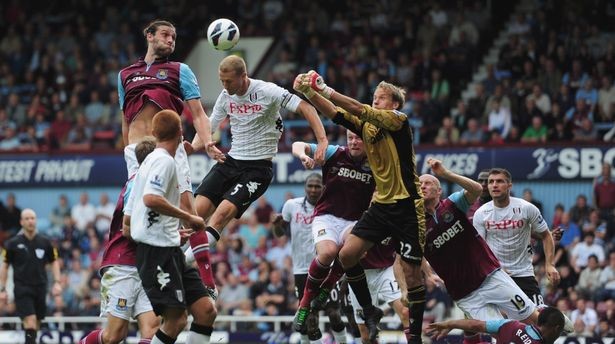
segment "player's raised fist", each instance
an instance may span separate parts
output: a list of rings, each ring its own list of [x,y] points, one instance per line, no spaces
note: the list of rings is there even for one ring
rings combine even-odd
[[[312,70],[310,70],[307,74],[309,77],[310,83],[310,87],[317,92],[323,96],[329,99],[333,91],[333,89],[327,86],[322,76],[320,75],[316,72]]]

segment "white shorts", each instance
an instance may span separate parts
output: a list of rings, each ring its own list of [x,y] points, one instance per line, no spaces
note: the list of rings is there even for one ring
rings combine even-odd
[[[121,319],[128,320],[148,311],[153,311],[152,306],[144,290],[136,267],[126,266],[111,266],[106,269],[101,280],[101,311],[100,316],[104,317],[108,314]]]
[[[501,313],[502,312],[510,319],[521,321],[529,317],[535,311],[536,306],[517,285],[508,274],[501,270],[497,270],[485,279],[480,287],[465,297],[456,302],[457,306],[462,310],[467,318],[485,321],[504,318]]]
[[[321,215],[315,217],[312,224],[312,231],[315,244],[321,241],[328,240],[335,242],[339,248],[344,242],[344,232],[349,226],[353,226],[357,221],[352,221],[343,219],[329,214]]]
[[[193,192],[188,157],[183,145],[181,143],[178,147],[174,157],[176,165],[176,169],[178,178],[178,185],[180,194],[187,191]],[[137,172],[139,165],[136,158],[135,149],[138,144],[130,144],[124,148],[124,155],[127,167],[128,177],[130,177]]]
[[[394,275],[394,271],[392,266],[382,269],[366,269],[365,271],[367,282],[372,300],[372,302],[375,306],[386,309],[390,303],[401,298],[402,294]],[[351,304],[355,313],[355,320],[357,324],[363,324],[362,309],[351,287],[349,289]]]

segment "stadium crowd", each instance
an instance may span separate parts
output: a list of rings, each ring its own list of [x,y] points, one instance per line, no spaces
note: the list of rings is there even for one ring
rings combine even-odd
[[[607,38],[615,8],[606,1],[594,1],[595,5],[575,8],[573,2],[544,1],[542,7],[519,15],[505,28],[510,34],[507,42],[501,49],[498,64],[487,66],[487,79],[474,84],[474,95],[466,101],[460,97],[497,30],[499,14],[487,12],[484,0],[468,4],[433,1],[409,4],[402,1],[375,2],[368,8],[357,2],[293,1],[293,16],[287,16],[289,1],[269,0],[262,2],[230,0],[200,4],[187,14],[173,1],[156,1],[180,31],[176,57],[185,56],[207,22],[222,16],[237,20],[243,36],[277,35],[284,45],[267,79],[292,90],[292,80],[298,71],[313,69],[323,75],[331,87],[366,103],[379,81],[384,79],[405,87],[411,94],[402,110],[410,115],[417,142],[440,145],[602,141],[609,124],[615,122],[615,44]],[[49,1],[49,8],[34,8],[29,3],[14,0],[1,4],[0,30],[0,151],[87,150],[91,148],[115,149],[121,146],[121,118],[116,87],[118,69],[137,59],[143,41],[135,29],[157,15],[148,7],[131,1],[130,11],[114,3]],[[573,320],[577,335],[615,336],[615,223],[612,204],[602,198],[580,196],[570,210],[558,205],[549,226],[565,228],[562,240],[557,245],[556,262],[563,281],[557,286],[549,286],[542,267],[540,245],[535,248],[536,272],[547,304],[555,305]],[[228,228],[212,255],[216,283],[220,289],[218,304],[221,313],[239,315],[292,315],[297,307],[287,238],[274,238],[271,232],[271,215],[277,212],[263,196],[256,206]],[[72,204],[61,195],[43,232],[55,241],[61,256],[63,294],[49,298],[49,312],[54,315],[99,315],[100,306],[100,280],[98,269],[114,204],[104,194],[95,206],[83,192],[78,203]],[[26,202],[10,194],[0,208],[0,241],[19,231],[19,213]],[[441,320],[449,315],[453,305],[445,290],[429,283],[426,321]],[[291,129],[285,134],[302,141],[314,141],[308,127]],[[327,129],[331,145],[343,141],[344,135],[334,126]],[[0,310],[0,316],[14,315],[14,303]],[[600,182],[596,182],[596,190],[587,190],[588,196],[600,193]],[[86,19],[89,15],[102,19],[96,23]],[[268,324],[257,325],[264,331]]]

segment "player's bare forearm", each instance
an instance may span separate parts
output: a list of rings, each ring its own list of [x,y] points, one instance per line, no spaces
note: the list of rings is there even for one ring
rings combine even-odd
[[[313,131],[318,144],[328,144],[327,136],[323,125],[321,121],[315,108],[306,102],[305,101],[301,101],[298,107],[297,112],[304,116],[304,118],[308,121],[309,125]]]
[[[456,320],[451,320],[444,322],[448,328],[453,329],[460,329],[468,332],[481,333],[486,333],[487,331],[486,326],[486,322],[484,321],[472,319],[460,319]]]
[[[61,274],[60,268],[60,264],[58,258],[51,263],[51,269],[54,282],[60,282]]]
[[[196,131],[198,137],[200,137],[201,142],[206,143],[210,142],[212,139],[212,133],[210,121],[205,112],[201,104],[199,99],[192,99],[187,101],[187,103],[192,113],[193,117],[193,124]]]
[[[554,260],[555,244],[552,236],[550,231],[546,230],[539,235],[541,239],[543,246],[545,257],[545,264],[552,266],[554,265]]]

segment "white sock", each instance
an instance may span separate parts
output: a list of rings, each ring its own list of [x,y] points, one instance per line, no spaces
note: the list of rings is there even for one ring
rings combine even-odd
[[[316,339],[318,340],[310,340],[310,344],[322,344],[322,340],[320,339]]]
[[[308,338],[307,334],[302,334],[301,337],[301,344],[309,344],[310,342],[309,338]]]
[[[209,344],[210,342],[210,336],[209,336],[194,332],[195,331],[190,331],[188,335],[186,340],[186,344]]]
[[[189,244],[187,248],[184,252],[185,256],[185,261],[187,265],[192,265],[195,261],[195,257],[191,246]]]
[[[208,242],[210,246],[210,248],[215,246],[216,245],[218,241],[210,232],[206,231],[207,236],[208,238]]]
[[[336,342],[338,343],[336,344],[346,344],[347,342],[346,330],[344,329],[338,332],[336,331],[332,331]]]
[[[165,344],[165,343],[155,336],[154,336],[151,341],[151,344]]]

